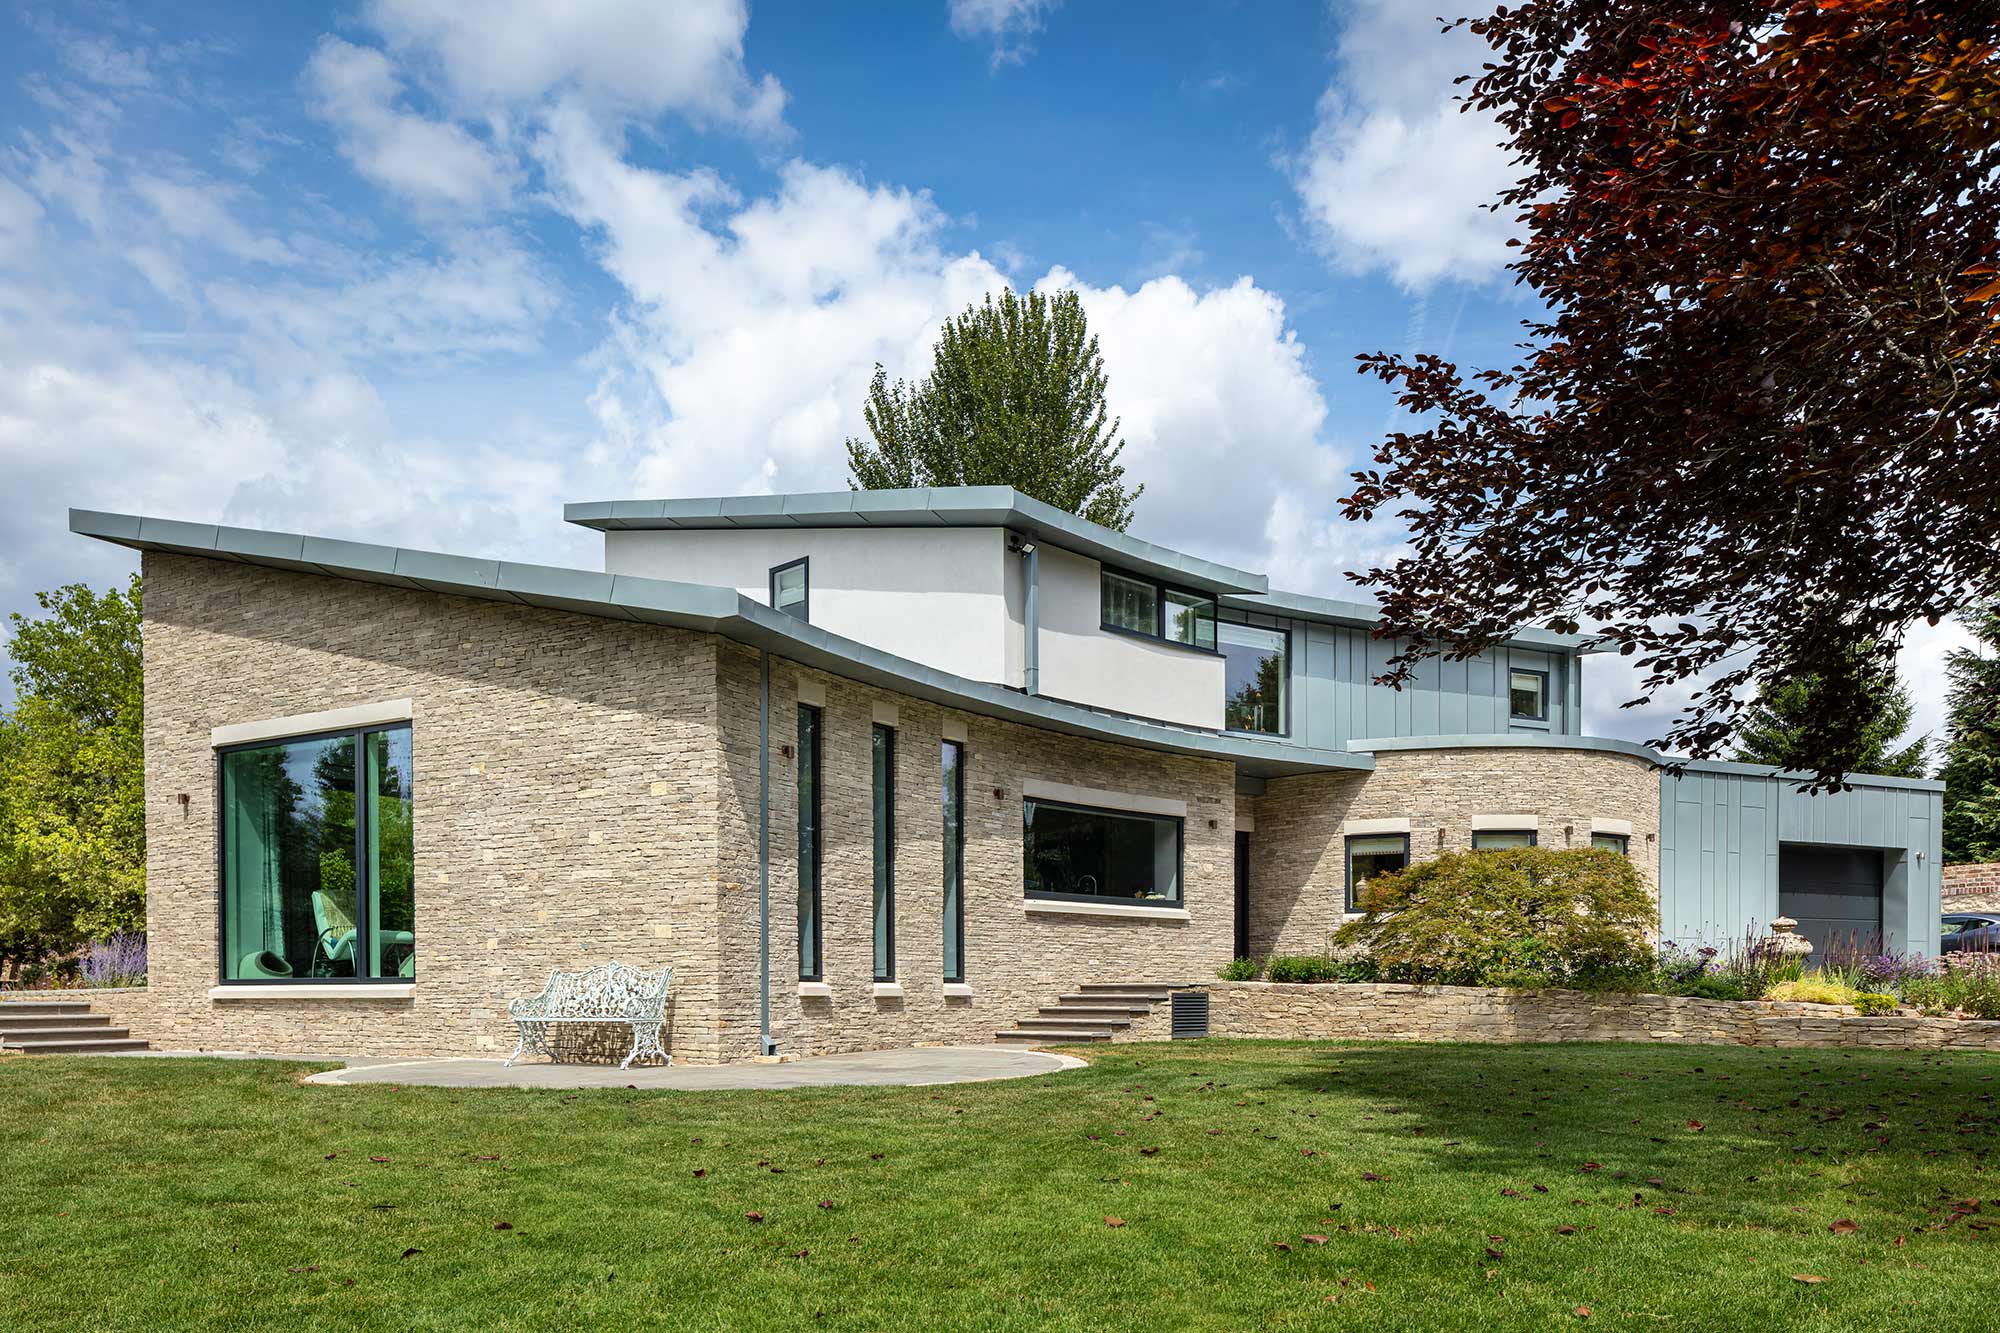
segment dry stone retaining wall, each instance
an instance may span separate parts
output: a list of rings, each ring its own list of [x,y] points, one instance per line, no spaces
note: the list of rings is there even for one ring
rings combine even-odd
[[[1460,1042],[1622,1041],[1784,1047],[1979,1050],[2000,1051],[2000,1022],[1895,1016],[1860,1017],[1843,1007],[1762,1001],[1734,1002],[1671,996],[1380,984],[1281,984],[1261,982],[1210,982],[1210,1034],[1221,1037]]]

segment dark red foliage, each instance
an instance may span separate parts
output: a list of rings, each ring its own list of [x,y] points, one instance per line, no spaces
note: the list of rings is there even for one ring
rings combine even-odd
[[[1671,0],[1529,0],[1468,24],[1495,52],[1464,100],[1500,120],[1524,174],[1499,205],[1519,214],[1526,234],[1511,270],[1543,300],[1514,369],[1467,374],[1433,355],[1361,357],[1425,425],[1387,438],[1343,506],[1354,519],[1394,510],[1413,532],[1409,557],[1356,578],[1380,591],[1389,629],[1410,639],[1390,674],[1399,683],[1418,659],[1488,649],[1523,624],[1595,629],[1643,667],[1644,694],[1703,672],[1709,680],[1659,743],[1696,755],[1714,754],[1733,730],[1739,688],[1754,678],[1818,677],[1818,714],[1806,727],[1822,779],[1839,778],[1839,743],[1871,705],[1865,677],[1892,656],[1907,626],[2000,591],[2000,423],[1995,422],[2000,325],[2000,7],[1989,0],[1800,0],[1689,5]]]

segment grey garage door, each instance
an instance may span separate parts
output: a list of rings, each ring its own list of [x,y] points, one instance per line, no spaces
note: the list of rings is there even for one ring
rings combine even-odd
[[[1783,845],[1780,850],[1780,911],[1799,922],[1798,931],[1815,945],[1815,955],[1823,957],[1831,946],[1877,951],[1882,945],[1883,854],[1878,850]]]

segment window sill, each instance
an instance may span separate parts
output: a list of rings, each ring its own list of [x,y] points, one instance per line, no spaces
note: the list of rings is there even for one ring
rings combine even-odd
[[[829,999],[833,996],[830,983],[801,981],[798,985],[797,993],[800,998],[824,998]]]
[[[414,997],[415,986],[413,982],[324,984],[304,983],[251,983],[216,985],[207,990],[210,1000],[245,1000],[410,999]]]
[[[1167,921],[1190,921],[1191,917],[1187,910],[1180,908],[1139,906],[1113,902],[1093,903],[1038,899],[1023,899],[1023,911],[1030,914],[1064,914],[1104,916]]]
[[[874,998],[902,998],[904,994],[904,989],[899,983],[889,982],[877,982],[872,985]]]
[[[963,983],[947,982],[942,985],[942,995],[947,998],[971,998],[973,994],[973,989],[969,984]]]

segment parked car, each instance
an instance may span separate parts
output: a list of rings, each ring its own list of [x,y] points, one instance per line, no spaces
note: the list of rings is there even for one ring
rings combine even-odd
[[[1956,952],[1963,951],[2000,953],[2000,915],[1981,913],[1948,913],[1941,917],[1940,952]]]

